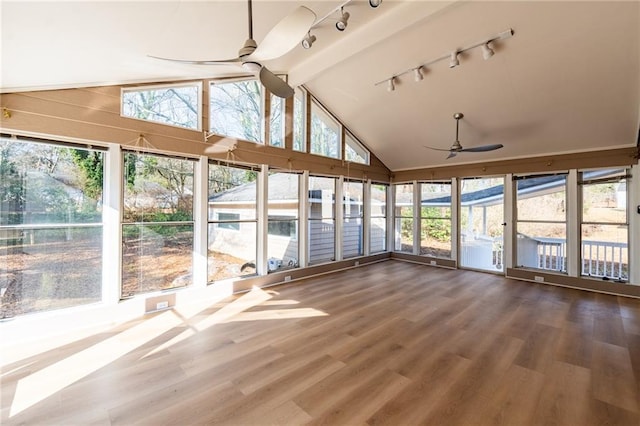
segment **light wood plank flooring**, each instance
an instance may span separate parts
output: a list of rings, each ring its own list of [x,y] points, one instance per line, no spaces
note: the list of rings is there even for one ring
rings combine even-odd
[[[386,262],[235,296],[191,315],[168,310],[3,367],[1,424],[185,425],[190,424],[273,425],[324,424],[335,425],[640,425],[640,300],[515,281],[477,272],[441,269],[396,261]]]

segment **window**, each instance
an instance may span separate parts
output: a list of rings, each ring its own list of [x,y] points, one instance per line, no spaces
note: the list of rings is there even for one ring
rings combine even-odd
[[[341,131],[340,124],[314,100],[312,100],[311,107],[311,134],[310,153],[333,158],[340,158],[341,153],[340,136]]]
[[[307,152],[306,141],[307,134],[306,129],[306,116],[307,94],[305,90],[298,86],[295,90],[293,112],[293,149],[296,151]]]
[[[628,244],[629,232],[627,208],[628,204],[627,197],[628,179],[627,171],[623,169],[610,169],[606,170],[584,171],[580,173],[580,182],[582,197],[581,254],[581,274],[587,276],[602,277],[625,281],[629,280],[629,255]]]
[[[0,318],[8,318],[24,314],[93,303],[101,300],[102,278],[102,199],[104,154],[97,150],[53,145],[45,143],[1,138],[0,146]]]
[[[124,152],[124,209],[122,231],[123,235],[122,270],[122,282],[121,297],[126,298],[137,294],[186,286],[191,284],[192,259],[194,226],[193,219],[194,160],[131,152]]]
[[[387,244],[386,246],[387,236],[387,197],[388,185],[382,184],[371,184],[370,209],[370,227],[369,231],[370,241],[370,252],[373,253],[382,252],[387,250]]]
[[[369,164],[369,151],[359,142],[355,138],[350,132],[345,132],[345,159],[348,161],[365,164]]]
[[[394,208],[395,224],[394,228],[395,238],[394,250],[400,252],[413,253],[413,237],[414,233],[413,206],[413,198],[414,184],[394,184],[395,192]]]
[[[343,228],[342,233],[343,257],[346,258],[363,255],[363,204],[364,184],[360,182],[345,180],[343,184]]]
[[[245,80],[245,81],[210,83],[210,130],[218,135],[241,139],[248,141],[260,143],[264,142],[262,120],[264,110],[263,91],[261,86],[257,80]]]
[[[309,218],[309,263],[312,264],[335,260],[335,178],[310,176],[309,179],[309,203],[307,207]]]
[[[451,258],[451,182],[421,183],[420,236],[420,254],[434,257]]]
[[[229,278],[255,274],[255,265],[257,250],[257,181],[258,172],[250,168],[213,164],[209,164],[208,191],[208,215],[209,219],[208,230],[208,282]]]
[[[271,146],[283,148],[285,147],[285,142],[284,138],[285,134],[285,100],[272,94],[270,96],[270,132],[269,142]]]
[[[240,230],[239,223],[240,215],[236,213],[228,213],[218,212],[217,215],[218,222],[217,225],[218,228],[236,230]]]
[[[298,223],[299,217],[299,175],[294,173],[273,172],[268,176],[268,222],[267,226],[268,234],[267,240],[268,272],[299,267]]]
[[[201,83],[192,83],[194,84],[182,85],[158,86],[122,90],[122,116],[197,130],[201,130]]]
[[[536,176],[516,177],[516,209],[517,243],[516,247],[517,255],[517,266],[567,273],[566,256],[566,175],[552,175],[550,176]]]

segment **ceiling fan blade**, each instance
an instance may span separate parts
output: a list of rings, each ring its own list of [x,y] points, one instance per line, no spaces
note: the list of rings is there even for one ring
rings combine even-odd
[[[435,148],[427,146],[425,146],[423,145],[424,148],[428,148],[429,149],[439,151],[448,152],[451,150],[449,149],[443,149]]]
[[[446,158],[447,159],[449,159],[454,157],[458,154],[457,153],[453,151],[452,150]]]
[[[460,152],[483,152],[496,150],[504,147],[503,146],[502,144],[493,144],[491,145],[487,145],[476,147],[469,148],[465,148],[459,151]]]
[[[156,59],[186,64],[201,65],[228,65],[238,63],[242,61],[240,58],[236,58],[224,60],[188,60],[168,58],[155,56],[151,55],[146,56]]]
[[[264,61],[277,58],[285,54],[295,47],[300,42],[310,29],[316,18],[315,12],[303,6],[300,6],[284,18],[273,27],[258,46],[254,52],[244,60],[255,61]]]
[[[294,89],[290,86],[287,83],[263,66],[259,73],[259,77],[261,82],[265,87],[268,90],[275,95],[281,98],[288,98],[294,95]]]

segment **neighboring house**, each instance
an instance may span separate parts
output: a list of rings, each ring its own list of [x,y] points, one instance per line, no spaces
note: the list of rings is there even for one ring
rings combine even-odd
[[[209,197],[209,216],[210,222],[208,240],[209,250],[230,255],[248,262],[254,261],[256,257],[255,241],[256,237],[256,204],[257,191],[256,182],[251,182]],[[300,227],[298,209],[299,203],[298,184],[291,184],[291,174],[277,173],[270,176],[269,181],[267,245],[269,271],[291,267],[297,267],[299,263],[299,254],[298,227]],[[332,181],[328,180],[326,186],[309,190],[309,263],[318,263],[333,260],[335,256],[335,189],[329,186]],[[345,258],[363,255],[363,201],[361,197],[351,198],[344,204],[348,218],[343,221],[343,254]],[[371,230],[371,242],[373,247],[384,247],[386,236],[386,230],[374,225]],[[375,187],[372,191],[372,209],[384,210],[385,194]]]

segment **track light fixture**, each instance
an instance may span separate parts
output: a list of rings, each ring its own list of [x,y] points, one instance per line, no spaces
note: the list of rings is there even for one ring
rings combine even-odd
[[[455,51],[451,53],[450,56],[449,68],[453,68],[459,65],[458,53],[459,52]]]
[[[486,60],[487,60],[493,56],[495,54],[494,53],[493,49],[489,46],[489,41],[481,46],[483,58]]]
[[[491,37],[486,38],[479,42],[463,48],[457,49],[432,60],[404,70],[374,84],[376,86],[386,83],[388,84],[387,89],[391,91],[395,90],[395,80],[400,77],[408,73],[413,72],[415,82],[423,80],[423,74],[422,70],[438,62],[445,60],[449,60],[449,68],[453,68],[460,65],[459,56],[462,53],[477,47],[481,47],[483,58],[486,60],[492,57],[495,53],[490,44],[499,40],[503,40],[512,37],[514,33],[513,29],[509,28]]]
[[[312,47],[313,44],[316,40],[316,36],[311,34],[310,30],[308,33],[303,39],[301,43],[304,49],[308,49]]]
[[[344,11],[343,7],[342,6],[340,10],[341,12],[341,16],[338,20],[335,25],[337,30],[341,31],[345,30],[348,24],[348,20],[350,16],[349,12]]]
[[[422,67],[418,67],[414,69],[414,80],[417,82],[423,80]]]
[[[314,30],[321,26],[323,22],[333,16],[335,17],[334,13],[339,13],[339,17],[335,25],[336,29],[341,32],[345,30],[348,24],[348,21],[350,17],[350,13],[345,11],[343,8],[355,0],[344,0],[337,6],[331,10],[323,17],[315,21],[310,30]],[[316,40],[316,36],[310,34],[310,31],[302,41],[302,45],[305,49],[309,49]],[[383,0],[369,0],[369,4],[372,8],[376,8],[380,6]]]

